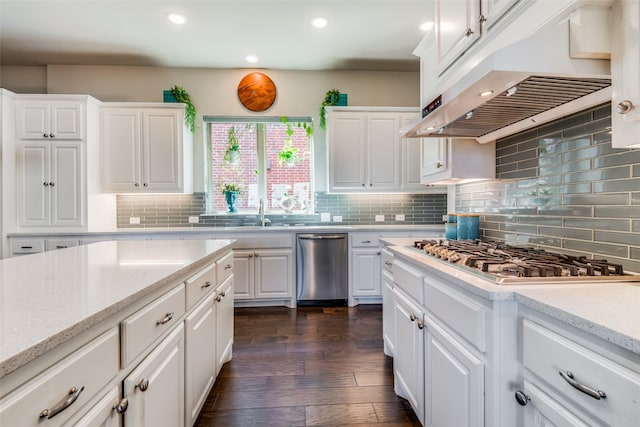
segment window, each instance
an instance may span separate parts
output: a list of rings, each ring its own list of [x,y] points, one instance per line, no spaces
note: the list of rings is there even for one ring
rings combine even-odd
[[[312,208],[312,125],[311,118],[261,118],[259,122],[252,118],[205,117],[208,127],[208,205],[210,212],[226,212],[227,204],[221,189],[224,184],[237,184],[241,190],[235,206],[239,213],[255,213],[259,206],[260,199],[264,199],[266,210],[273,212],[283,212],[282,203],[284,199],[293,197],[295,201],[293,212],[306,212]]]

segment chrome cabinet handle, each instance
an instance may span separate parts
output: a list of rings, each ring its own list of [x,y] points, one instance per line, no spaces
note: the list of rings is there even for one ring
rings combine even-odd
[[[385,261],[385,265],[389,267],[392,267],[393,264],[389,261]]]
[[[371,243],[371,240],[365,240],[360,242],[363,244],[370,243]]]
[[[619,114],[626,114],[630,112],[630,111],[634,109],[634,106],[632,102],[628,100],[624,100],[619,103],[616,107],[616,112]]]
[[[21,249],[33,249],[33,247],[31,246],[21,246]]]
[[[518,404],[522,406],[526,406],[530,400],[530,397],[527,395],[522,391],[519,390],[515,392],[515,398]]]
[[[232,265],[231,264],[227,264],[224,268],[226,270],[231,269],[232,267]],[[259,254],[254,255],[257,257],[258,255]]]
[[[419,320],[417,324],[418,327],[421,331],[424,327],[425,326],[423,321],[421,320]]]
[[[208,282],[204,282],[206,283],[202,285],[201,288],[207,288],[211,286],[211,282],[210,281],[206,281]]]
[[[138,388],[141,392],[145,392],[148,388],[149,386],[149,380],[145,378],[146,379],[142,379],[139,383],[135,385],[135,388]]]
[[[168,323],[173,318],[174,314],[174,312],[168,312],[170,313],[166,313],[165,317],[160,320],[157,320],[156,322],[156,326],[162,325]]]
[[[568,383],[573,387],[578,390],[584,393],[597,400],[600,400],[606,398],[605,392],[590,387],[580,383],[575,380],[572,372],[570,371],[562,372],[564,371],[559,371],[560,376]]]
[[[410,315],[410,319],[413,323],[416,319],[416,315],[412,313]]]
[[[68,246],[64,245],[58,245],[57,244],[56,249],[68,248]]]
[[[474,32],[471,28],[467,28],[464,34],[465,34],[466,37],[468,37],[475,33]]]
[[[123,414],[127,411],[128,407],[128,398],[124,398],[119,402],[112,408],[119,414]]]
[[[77,400],[84,389],[84,385],[79,388],[74,386],[69,389],[68,393],[68,397],[59,402],[54,408],[42,410],[39,415],[40,418],[45,418],[50,419],[62,412],[72,405]]]

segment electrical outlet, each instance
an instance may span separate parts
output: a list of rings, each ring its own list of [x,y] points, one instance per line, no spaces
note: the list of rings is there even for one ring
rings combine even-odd
[[[331,214],[329,213],[322,213],[321,212],[320,217],[321,222],[330,222],[331,220]]]
[[[188,218],[188,222],[191,224],[195,224],[199,223],[199,217],[197,216],[189,216]]]
[[[333,222],[342,222],[342,216],[336,215],[337,216],[333,216]]]
[[[138,217],[130,217],[129,222],[129,224],[140,224],[140,218]]]
[[[403,214],[396,214],[395,216],[395,220],[398,221],[405,221],[405,215]]]
[[[385,220],[385,216],[383,215],[375,215],[375,221],[378,222],[384,222]]]

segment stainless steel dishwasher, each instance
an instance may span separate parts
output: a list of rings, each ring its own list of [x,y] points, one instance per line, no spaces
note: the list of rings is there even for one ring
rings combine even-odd
[[[297,297],[298,305],[346,305],[348,297],[348,234],[337,233],[325,234],[297,234]]]

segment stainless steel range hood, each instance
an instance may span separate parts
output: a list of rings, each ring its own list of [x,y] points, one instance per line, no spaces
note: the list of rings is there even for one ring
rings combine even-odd
[[[599,54],[597,59],[571,58],[569,22],[565,21],[559,24],[548,27],[529,38],[499,50],[480,62],[465,76],[450,86],[424,108],[421,115],[400,129],[404,137],[448,137],[476,139],[479,143],[486,143],[563,116],[611,100],[610,66],[607,53]]]

